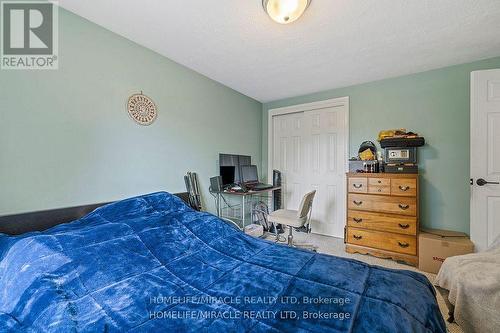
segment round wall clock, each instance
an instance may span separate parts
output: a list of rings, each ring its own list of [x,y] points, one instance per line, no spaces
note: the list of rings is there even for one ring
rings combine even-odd
[[[136,121],[139,125],[149,125],[154,122],[157,116],[157,109],[155,103],[148,97],[141,92],[140,94],[135,94],[131,96],[128,100],[127,107],[128,112],[132,119]]]

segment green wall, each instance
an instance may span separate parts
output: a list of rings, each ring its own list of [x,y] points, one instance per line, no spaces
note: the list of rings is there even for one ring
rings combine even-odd
[[[350,96],[350,156],[355,156],[360,143],[365,140],[375,140],[379,131],[383,129],[406,128],[418,132],[426,138],[427,145],[419,150],[419,161],[421,176],[421,226],[469,232],[469,199],[470,195],[469,180],[469,109],[470,101],[469,84],[471,71],[483,69],[500,68],[500,57],[491,59],[395,78],[271,102],[263,105],[263,171],[267,170],[267,131],[268,109],[345,96]]]
[[[73,14],[60,9],[60,56],[59,71],[0,71],[0,215],[105,201],[161,190],[184,191],[183,175],[189,170],[199,172],[205,204],[213,211],[213,203],[208,192],[208,178],[217,174],[218,152],[250,154],[256,164],[262,164],[263,174],[267,169],[267,109],[344,96],[350,96],[350,149],[353,156],[362,140],[374,140],[380,129],[404,127],[418,132],[426,137],[428,145],[420,149],[421,181],[421,219],[423,226],[469,232],[469,73],[474,70],[500,68],[500,57],[468,64],[271,102],[264,105]],[[154,125],[143,127],[135,124],[128,116],[125,106],[128,96],[141,90],[156,101],[160,114]]]
[[[205,201],[212,210],[213,201],[207,190],[210,177],[218,173],[217,162],[219,152],[250,154],[256,163],[261,164],[261,103],[255,101],[67,11],[60,9],[60,58],[59,71],[0,71],[0,215],[113,200],[161,190],[176,192],[185,190],[183,175],[189,170],[199,172]],[[128,117],[125,104],[129,96],[142,90],[155,101],[160,112],[155,123],[147,127],[139,126]]]

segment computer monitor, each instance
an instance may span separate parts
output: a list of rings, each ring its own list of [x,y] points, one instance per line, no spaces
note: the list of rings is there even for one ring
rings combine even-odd
[[[245,183],[257,183],[259,182],[258,177],[257,165],[245,165],[241,166],[242,178],[242,182]]]
[[[222,179],[222,185],[225,186],[235,183],[235,166],[220,166],[220,175]]]
[[[238,166],[239,164],[239,155],[231,154],[219,154],[219,165],[222,166]]]
[[[239,155],[238,158],[238,162],[241,168],[241,166],[251,165],[251,157],[249,156],[243,155]]]
[[[246,165],[251,165],[251,156],[231,154],[223,154],[222,152],[219,156],[219,166],[235,166],[234,183],[238,183],[238,184],[242,182],[241,171],[241,166]]]

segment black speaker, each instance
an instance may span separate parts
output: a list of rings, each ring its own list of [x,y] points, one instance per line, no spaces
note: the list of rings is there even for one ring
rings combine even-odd
[[[273,205],[274,210],[282,209],[281,208],[281,200],[282,202],[281,193],[281,189],[273,191],[275,192],[273,196],[274,200]],[[277,187],[281,186],[282,182],[281,176],[281,172],[277,170],[273,170],[273,187]]]
[[[282,191],[283,190],[280,189],[273,191],[273,206],[274,210],[276,210],[281,209],[282,205]],[[280,171],[278,170],[273,170],[273,186],[276,187],[280,187],[282,184],[282,175]],[[274,225],[271,231],[272,232],[276,232],[280,234],[284,233],[286,231],[285,230],[281,224],[277,224],[279,225],[276,225],[276,230],[274,230]]]
[[[281,172],[277,170],[273,170],[273,186],[278,187],[276,186],[281,186]]]
[[[213,192],[222,192],[223,190],[222,177],[220,176],[210,177],[210,191]]]

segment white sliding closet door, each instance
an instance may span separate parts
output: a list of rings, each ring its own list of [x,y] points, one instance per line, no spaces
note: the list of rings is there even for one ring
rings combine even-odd
[[[303,196],[306,192],[306,185],[304,177],[305,161],[303,154],[305,146],[304,143],[304,112],[299,112],[280,116],[274,118],[274,145],[273,168],[282,171],[282,197],[284,209],[297,210]]]
[[[307,188],[316,189],[317,193],[314,203],[312,217],[314,221],[312,225],[313,232],[337,237],[343,237],[345,221],[345,209],[346,205],[345,190],[345,165],[346,153],[344,123],[343,107],[333,107],[331,108],[305,112],[305,150],[306,164],[304,170],[304,176]]]
[[[273,116],[273,138],[272,167],[283,172],[283,198],[284,208],[297,210],[302,197],[307,192],[315,189],[317,193],[313,204],[312,225],[312,232],[342,238],[345,221],[345,172],[348,129],[348,118],[347,105],[338,106],[282,115]]]

